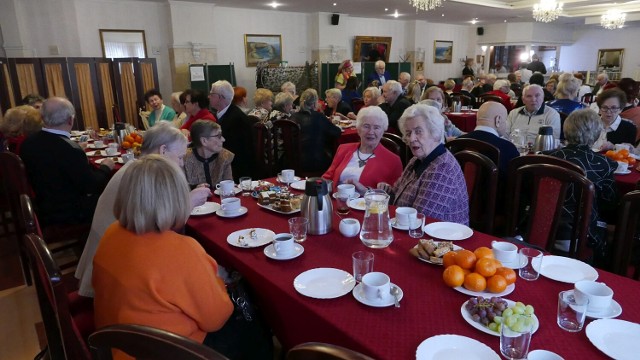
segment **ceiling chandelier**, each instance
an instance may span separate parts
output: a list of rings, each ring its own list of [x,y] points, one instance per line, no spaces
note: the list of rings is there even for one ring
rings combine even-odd
[[[625,22],[626,15],[620,11],[615,9],[611,9],[601,16],[601,26],[605,28],[610,30],[622,28]]]
[[[537,21],[547,23],[556,20],[562,12],[563,3],[558,3],[554,0],[541,0],[539,4],[534,5],[533,12],[533,18]]]
[[[425,11],[432,10],[438,7],[442,6],[442,2],[446,0],[409,0],[409,3],[418,10],[423,10]]]

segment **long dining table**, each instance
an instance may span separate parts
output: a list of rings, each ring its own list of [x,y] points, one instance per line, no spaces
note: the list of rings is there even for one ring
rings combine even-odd
[[[210,255],[222,265],[233,268],[240,272],[253,288],[256,300],[264,316],[285,349],[304,342],[317,341],[340,345],[363,353],[377,359],[413,359],[421,342],[430,337],[442,334],[456,334],[479,340],[500,355],[499,337],[479,331],[466,322],[461,315],[461,305],[471,297],[446,286],[442,279],[443,267],[422,262],[408,252],[417,242],[404,231],[393,230],[394,240],[389,247],[382,249],[367,249],[357,236],[350,238],[342,236],[338,230],[340,218],[334,212],[332,230],[326,235],[310,235],[303,244],[304,252],[299,257],[285,261],[272,260],[263,254],[263,248],[241,248],[227,244],[227,236],[237,230],[253,228],[267,228],[277,233],[288,232],[288,219],[301,214],[284,215],[259,207],[253,197],[241,197],[242,206],[248,209],[247,214],[234,218],[224,218],[213,214],[190,217],[185,232],[198,240]],[[359,250],[368,250],[374,253],[374,270],[386,273],[404,291],[400,309],[394,307],[374,308],[358,302],[351,293],[332,299],[318,299],[307,297],[297,292],[293,285],[295,277],[305,271],[316,268],[336,268],[352,273],[352,253]],[[567,359],[596,359],[608,358],[589,341],[584,330],[574,333],[563,331],[556,323],[557,299],[559,291],[573,289],[573,284],[560,282],[541,276],[538,280],[529,282],[518,278],[514,291],[504,298],[533,305],[539,321],[539,328],[532,338],[530,350],[543,349],[552,351]],[[640,296],[639,282],[597,269],[599,281],[605,282],[615,291],[614,298],[623,309],[619,319],[640,323],[640,307],[636,304]],[[481,246],[489,246],[495,237],[475,231],[472,236],[455,244],[471,250]],[[363,221],[364,211],[352,210],[348,216]],[[428,218],[427,223],[436,221]],[[395,210],[391,207],[391,217]]]

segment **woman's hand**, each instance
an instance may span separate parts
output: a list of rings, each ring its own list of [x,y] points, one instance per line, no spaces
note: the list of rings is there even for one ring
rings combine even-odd
[[[355,113],[351,112],[350,111],[347,115],[347,118],[351,120],[355,120],[357,117]]]
[[[204,184],[200,184],[190,192],[190,197],[192,208],[203,205],[206,201],[212,194],[210,189],[208,185]]]
[[[348,184],[352,184],[355,186],[355,190],[362,195],[367,191],[367,187],[362,184],[358,181],[353,179],[346,179],[344,183]]]

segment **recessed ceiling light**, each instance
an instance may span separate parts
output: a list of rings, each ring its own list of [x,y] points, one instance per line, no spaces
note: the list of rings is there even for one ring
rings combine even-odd
[[[505,19],[504,22],[505,23],[508,21]]]
[[[394,15],[393,13],[394,18],[398,18],[399,15],[397,10],[396,8]]]
[[[279,3],[278,3],[275,1],[272,2],[268,4],[268,5],[275,9],[279,6],[283,5]]]
[[[337,6],[337,3],[333,3],[333,6]]]
[[[385,8],[384,10],[385,12],[388,11],[388,8]]]
[[[442,13],[442,17],[446,16],[444,15],[446,14]]]
[[[476,19],[472,19],[471,22],[471,23],[475,25],[477,22],[477,20]]]

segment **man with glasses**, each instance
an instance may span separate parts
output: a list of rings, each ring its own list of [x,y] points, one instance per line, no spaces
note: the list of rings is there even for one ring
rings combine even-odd
[[[635,144],[636,132],[636,125],[629,120],[621,118],[620,113],[627,100],[624,92],[616,88],[614,89],[605,90],[597,96],[596,102],[598,104],[600,116],[604,129],[594,147],[604,150],[613,149],[615,144],[627,143],[628,144]]]
[[[553,130],[553,137],[559,140],[560,134],[561,122],[559,113],[554,109],[544,104],[544,94],[543,89],[540,85],[532,84],[524,88],[522,98],[524,105],[511,111],[508,116],[508,123],[509,133],[513,133],[515,129],[520,129],[521,134],[526,134],[527,142],[533,143],[541,126],[552,126]]]

